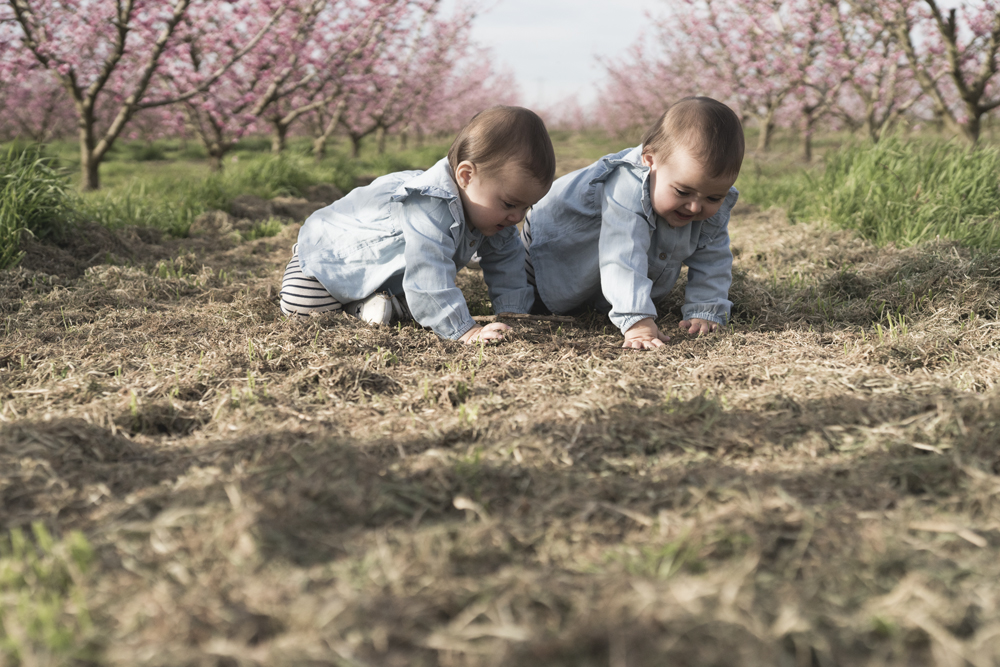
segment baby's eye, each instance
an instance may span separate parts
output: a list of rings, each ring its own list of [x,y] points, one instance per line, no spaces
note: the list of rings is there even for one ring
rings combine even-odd
[[[504,201],[501,202],[505,209],[512,209],[516,207],[512,204],[508,202]]]
[[[675,191],[677,195],[683,197],[688,196],[689,193],[685,191],[675,188]]]
[[[724,198],[720,197],[710,197],[708,198],[711,203],[719,203]]]

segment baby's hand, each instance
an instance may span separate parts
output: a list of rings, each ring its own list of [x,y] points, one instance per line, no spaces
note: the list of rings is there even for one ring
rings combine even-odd
[[[502,332],[512,329],[509,325],[501,322],[496,322],[485,325],[485,327],[475,326],[463,335],[460,339],[463,342],[469,344],[477,343],[481,341],[487,343],[497,343],[505,339]]]
[[[660,332],[657,326],[652,318],[644,318],[630,327],[625,333],[625,340],[622,347],[626,348],[650,350],[663,346],[665,342],[669,341],[670,337]]]
[[[700,336],[698,335],[713,333],[721,326],[718,323],[698,318],[692,318],[689,320],[684,320],[680,322],[679,326],[681,330],[691,335]]]

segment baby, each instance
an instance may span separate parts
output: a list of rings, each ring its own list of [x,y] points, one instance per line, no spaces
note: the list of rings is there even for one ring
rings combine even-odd
[[[446,156],[427,171],[404,171],[383,176],[310,216],[303,225],[284,276],[280,296],[281,310],[287,315],[302,315],[343,309],[371,324],[388,324],[393,319],[411,318],[443,337],[469,343],[502,341],[507,324],[477,325],[455,280],[457,272],[477,253],[495,312],[528,313],[535,295],[525,276],[525,251],[515,226],[551,186],[556,168],[553,148],[542,119],[526,108],[500,106],[478,113],[460,132]]]
[[[732,257],[729,245],[728,219],[739,193],[733,187],[740,170],[744,152],[744,134],[737,115],[725,105],[707,97],[690,97],[673,104],[646,133],[640,146],[601,158],[597,163],[557,179],[548,194],[533,208],[522,230],[522,240],[528,251],[526,266],[530,282],[536,286],[536,312],[566,313],[587,303],[605,311],[625,336],[623,347],[649,350],[663,345],[670,338],[657,328],[654,302],[666,296],[677,280],[683,263],[689,269],[680,329],[695,335],[712,332],[729,319]]]

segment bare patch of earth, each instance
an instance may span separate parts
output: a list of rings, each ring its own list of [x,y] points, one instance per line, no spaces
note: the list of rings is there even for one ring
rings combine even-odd
[[[125,234],[108,241],[110,265],[95,252],[61,272],[38,262],[0,275],[0,526],[10,530],[40,522],[58,537],[80,529],[96,552],[94,563],[74,575],[76,597],[59,612],[77,620],[74,641],[87,645],[93,663],[131,665],[674,665],[993,664],[1000,655],[1000,531],[999,256],[973,256],[953,244],[877,249],[846,234],[787,224],[780,214],[743,208],[732,219],[738,269],[732,295],[736,320],[727,333],[697,340],[680,335],[656,354],[625,351],[607,319],[585,313],[573,324],[517,323],[508,343],[483,349],[443,340],[413,325],[371,330],[342,315],[288,321],[276,306],[278,282],[297,228],[249,243],[201,239],[170,244]],[[459,280],[476,312],[488,312],[480,274],[463,270]],[[663,305],[661,325],[677,328],[680,291]],[[29,640],[26,659],[43,660],[53,649]],[[14,634],[17,617],[5,613],[4,628]]]

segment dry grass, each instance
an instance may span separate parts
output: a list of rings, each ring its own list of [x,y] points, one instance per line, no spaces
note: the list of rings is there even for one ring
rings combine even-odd
[[[134,234],[108,241],[108,256],[34,248],[25,267],[0,275],[0,492],[3,529],[22,529],[38,521],[60,538],[79,529],[95,552],[91,565],[69,566],[57,594],[58,617],[72,638],[63,646],[31,634],[31,616],[2,601],[44,585],[26,574],[14,585],[0,576],[0,604],[8,653],[26,664],[215,665],[993,665],[1000,657],[1000,477],[999,256],[974,256],[948,243],[881,251],[848,235],[786,224],[779,214],[743,209],[734,218],[736,321],[727,334],[696,340],[680,334],[660,353],[625,352],[608,322],[595,314],[573,324],[519,323],[511,340],[495,348],[464,347],[412,326],[369,330],[340,315],[286,322],[276,307],[276,290],[295,230],[240,245],[222,238],[162,245]],[[479,310],[486,296],[479,275],[464,270],[461,285]],[[664,304],[662,323],[675,329],[680,301]]]

